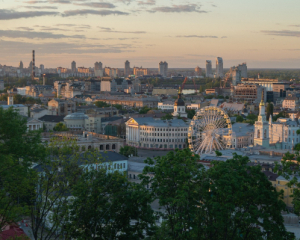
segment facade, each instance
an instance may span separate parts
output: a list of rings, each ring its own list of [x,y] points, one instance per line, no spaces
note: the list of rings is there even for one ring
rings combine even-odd
[[[96,114],[92,114],[88,115],[85,114],[80,112],[76,112],[68,115],[64,118],[65,125],[70,129],[75,131],[79,130],[83,130],[97,133],[101,133],[101,116]]]
[[[180,87],[178,93],[178,97],[175,101],[174,106],[174,111],[172,115],[175,117],[181,116],[179,117],[185,117],[186,119],[187,115],[185,107],[185,103],[181,97],[182,97],[181,89]]]
[[[232,77],[232,85],[235,86],[236,86],[241,83],[242,75],[242,74],[241,70],[237,67],[235,67],[232,71],[231,73]]]
[[[76,112],[76,104],[75,102],[71,100],[54,99],[48,102],[48,110],[51,115],[67,115]]]
[[[105,75],[109,77],[114,78],[118,77],[118,69],[116,68],[105,67],[104,71]]]
[[[169,102],[159,102],[158,105],[158,109],[160,109],[164,111],[174,111],[174,102],[167,101]]]
[[[126,59],[124,70],[124,76],[127,77],[130,75],[130,62],[127,60]]]
[[[78,67],[77,69],[78,73],[82,73],[89,74],[90,73],[90,69],[88,68],[82,67]]]
[[[10,96],[8,98],[8,105],[1,105],[0,107],[4,108],[2,109],[7,109],[11,108],[11,107],[21,115],[27,117],[28,117],[28,106],[26,106],[22,104],[14,104],[13,102],[13,98],[14,97]]]
[[[71,65],[71,69],[74,74],[76,71],[76,62],[74,61],[72,61]]]
[[[27,131],[33,131],[43,129],[43,122],[37,119],[29,118],[27,118]]]
[[[142,107],[146,106],[150,108],[156,108],[158,105],[158,99],[153,97],[126,97],[108,96],[99,96],[101,97],[97,98],[97,101],[101,101],[105,102],[109,104],[119,104],[123,106],[134,107]]]
[[[216,60],[216,77],[221,77],[221,79],[224,75],[223,70],[223,59],[221,57],[217,57]]]
[[[197,76],[201,76],[202,74],[202,70],[198,65],[195,69],[195,75]]]
[[[58,123],[64,123],[64,118],[65,116],[48,115],[44,115],[44,116],[38,119],[42,122],[43,122],[43,126],[44,126],[46,131],[53,131],[53,129],[56,125]]]
[[[213,76],[212,67],[212,62],[210,60],[206,60],[206,77],[212,77]]]
[[[279,80],[277,79],[271,79],[249,78],[242,78],[242,83],[247,84],[257,84],[261,86],[266,88],[266,91],[273,91],[274,85],[277,85],[278,83],[283,84],[287,84],[283,82],[279,82]]]
[[[110,92],[115,91],[117,90],[112,87],[114,87],[112,83],[112,79],[110,78],[103,78],[101,81],[101,91],[106,92]]]
[[[138,67],[134,67],[133,70],[133,74],[137,77],[146,75],[150,74],[148,72],[148,69],[146,68]]]
[[[176,95],[178,92],[178,90],[174,88],[160,88],[156,87],[158,88],[153,88],[152,95]]]
[[[4,80],[0,80],[0,91],[3,91],[4,89]]]
[[[26,86],[26,90],[25,94],[28,96],[34,97],[38,97],[42,94],[48,95],[52,95],[52,94],[54,90],[52,86],[50,85],[33,85],[29,86]]]
[[[158,73],[164,77],[167,77],[168,69],[168,64],[165,60],[164,63],[162,60],[159,64]]]
[[[263,91],[265,93],[267,93],[266,92],[265,88],[256,84],[239,84],[236,86],[234,86],[232,90],[233,90],[232,96],[233,100],[243,102],[254,103],[258,104],[260,102]],[[264,101],[266,101],[266,94],[265,95],[264,93],[265,98]]]
[[[285,98],[282,103],[282,108],[285,109],[295,111],[295,110],[299,110],[299,107],[298,98],[294,96],[289,96]]]
[[[132,118],[126,122],[126,141],[127,145],[134,146],[139,148],[148,149],[162,150],[181,149],[187,147],[186,141],[188,132],[188,126],[182,119],[164,120],[156,120],[150,117],[143,118]]]
[[[49,111],[48,113],[48,109],[42,108],[33,108],[35,109],[31,109],[30,112],[30,117],[34,119],[38,119],[46,115],[48,115]]]
[[[286,97],[286,92],[287,88],[291,87],[289,83],[273,83],[273,95],[274,99],[283,98],[281,97]]]

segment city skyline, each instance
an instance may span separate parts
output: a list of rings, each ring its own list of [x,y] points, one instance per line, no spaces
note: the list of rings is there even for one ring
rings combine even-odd
[[[300,2],[293,0],[283,3],[279,0],[242,2],[235,0],[199,1],[135,0],[96,1],[84,0],[28,0],[20,1],[2,0],[0,14],[0,45],[2,52],[0,59],[0,64],[17,66],[21,60],[26,67],[31,60],[32,50],[36,50],[36,65],[44,64],[48,68],[65,67],[70,68],[70,64],[74,59],[78,66],[93,67],[95,62],[101,61],[106,66],[124,68],[124,62],[128,59],[132,68],[135,66],[151,68],[157,68],[157,64],[163,59],[168,62],[170,68],[193,68],[198,66],[204,69],[206,60],[214,60],[219,56],[223,58],[225,69],[246,61],[249,68],[299,68],[300,62],[300,49],[298,45],[300,34],[300,17],[296,14],[300,6]]]

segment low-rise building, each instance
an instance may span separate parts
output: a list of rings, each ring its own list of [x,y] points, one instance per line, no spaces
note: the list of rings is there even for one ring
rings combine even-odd
[[[164,111],[174,111],[174,102],[168,101],[164,102],[159,102],[158,105],[158,109],[160,109]]]
[[[50,115],[46,115],[40,118],[38,119],[43,122],[43,126],[44,126],[46,131],[53,131],[53,128],[59,123],[64,123],[64,118],[65,116]]]
[[[2,109],[7,109],[12,108],[16,111],[21,115],[27,117],[28,117],[28,106],[26,106],[22,104],[14,104],[13,102],[13,98],[14,97],[10,96],[8,98],[8,105],[1,105],[0,107],[4,108]]]
[[[97,133],[101,133],[101,116],[94,114],[87,115],[83,113],[79,112],[78,112],[67,115],[64,119],[64,121],[67,127],[68,128],[72,130],[81,130],[93,132]]]
[[[188,131],[188,124],[181,119],[165,120],[156,120],[149,117],[143,118],[132,118],[126,122],[126,143],[131,146],[145,149],[166,150],[177,149],[177,148],[181,149],[187,147],[187,140],[186,142]]]
[[[282,108],[285,109],[291,110],[294,111],[299,109],[299,107],[298,98],[295,96],[289,96],[285,98],[282,103]]]
[[[31,118],[27,118],[27,130],[30,131],[40,130],[43,129],[43,122],[37,119]]]
[[[48,102],[48,109],[50,114],[53,115],[67,115],[76,112],[76,104],[74,101],[70,100],[56,99],[54,99]]]
[[[35,109],[31,109],[30,112],[30,117],[36,119],[38,119],[44,116],[49,114],[49,113],[48,109],[42,108],[33,108]]]

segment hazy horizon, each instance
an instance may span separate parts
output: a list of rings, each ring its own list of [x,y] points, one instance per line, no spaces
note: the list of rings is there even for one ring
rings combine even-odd
[[[32,50],[36,50],[36,65],[44,64],[46,68],[66,67],[70,69],[71,61],[75,60],[78,66],[92,67],[95,61],[101,61],[104,66],[123,68],[125,60],[129,60],[132,66],[141,66],[149,68],[157,68],[160,61],[167,61],[170,68],[190,68],[198,66],[205,69],[205,60],[212,60],[214,68],[216,56],[222,57],[224,61],[224,67],[228,68],[243,62],[247,62],[248,68],[265,68],[298,69],[300,65],[300,49],[299,45],[300,31],[300,17],[298,13],[300,6],[300,1],[292,0],[284,2],[277,0],[253,1],[223,0],[207,1],[159,0],[116,0],[110,1],[86,0],[2,0],[0,12],[0,45],[1,49],[0,64],[17,66],[21,59],[26,67],[30,64]]]

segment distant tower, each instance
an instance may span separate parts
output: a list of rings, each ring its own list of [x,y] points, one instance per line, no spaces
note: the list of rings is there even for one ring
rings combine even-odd
[[[34,80],[35,76],[35,50],[33,50],[32,53],[32,80]]]
[[[23,69],[23,62],[21,60],[19,64],[19,69]]]
[[[178,95],[178,99],[175,100],[174,105],[174,113],[173,111],[172,115],[175,116],[187,117],[186,109],[185,107],[185,103],[183,99],[180,97],[182,96],[181,87],[179,87]]]
[[[216,60],[216,76],[219,77],[223,77],[223,59],[221,57],[217,57]]]
[[[76,71],[76,62],[74,61],[72,61],[71,65],[71,69],[74,74]]]
[[[264,95],[264,91],[262,91],[262,95],[261,102],[259,106],[259,112],[258,121],[255,122],[254,133],[254,146],[270,147],[269,146],[269,123],[266,119],[265,110]]]
[[[124,76],[127,77],[130,75],[130,62],[127,60],[126,59],[124,70]]]
[[[168,63],[166,61],[164,62],[161,61],[159,64],[158,73],[164,77],[167,77],[168,69]]]
[[[212,64],[210,60],[206,60],[206,77],[212,77]]]
[[[195,75],[197,76],[201,76],[202,74],[202,70],[198,65],[195,69]]]
[[[40,67],[41,73],[43,73],[45,68],[43,64],[41,64]]]

